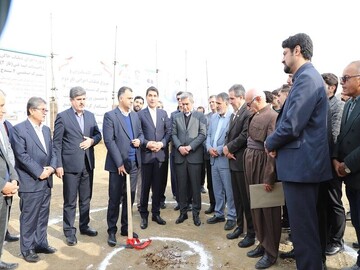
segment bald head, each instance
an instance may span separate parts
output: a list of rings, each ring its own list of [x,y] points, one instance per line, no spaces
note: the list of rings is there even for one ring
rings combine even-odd
[[[249,90],[248,90],[245,95],[245,101],[247,105],[247,108],[253,112],[256,112],[267,106],[266,100],[266,96],[264,92],[260,90],[254,88]]]

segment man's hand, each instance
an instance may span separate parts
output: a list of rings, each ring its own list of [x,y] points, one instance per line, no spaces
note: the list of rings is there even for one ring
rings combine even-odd
[[[44,180],[48,178],[54,171],[55,170],[51,167],[49,166],[45,166],[43,171],[39,178],[42,180]]]
[[[84,141],[80,143],[79,147],[84,150],[86,150],[92,146],[94,142],[95,141],[91,138],[84,136],[83,139],[84,137]]]
[[[265,151],[270,157],[275,158],[276,158],[277,154],[276,150],[270,151],[268,150],[266,146],[266,142],[264,142],[264,147]]]
[[[134,139],[130,142],[132,143],[134,147],[138,148],[140,145],[140,140],[138,139]]]
[[[345,170],[345,166],[344,162],[339,162],[338,160],[334,159],[333,160],[333,165],[336,172],[339,177],[345,177],[347,174]]]
[[[56,173],[57,177],[62,179],[62,178],[64,174],[64,172],[63,167],[59,167],[57,168],[56,169]]]
[[[128,174],[125,169],[124,165],[120,165],[122,166],[118,167],[118,174],[122,176],[124,176],[124,174],[127,175]]]
[[[227,157],[230,152],[229,151],[227,146],[226,144],[223,148],[223,152],[224,156],[226,156]]]
[[[15,194],[16,194],[19,188],[17,184],[17,183],[16,179],[14,182],[14,180],[10,182],[6,182],[6,183],[2,191],[4,197],[11,197]]]
[[[210,156],[215,158],[216,157],[220,156],[219,155],[217,151],[218,150],[214,148],[210,148],[208,152],[209,152]]]
[[[188,148],[185,146],[180,146],[178,149],[181,155],[184,156],[188,155],[189,153]]]
[[[265,191],[270,192],[272,191],[273,187],[272,185],[266,184],[264,182],[264,187]]]

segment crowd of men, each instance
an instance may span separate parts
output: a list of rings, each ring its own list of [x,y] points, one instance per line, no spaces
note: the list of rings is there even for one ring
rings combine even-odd
[[[207,224],[225,222],[224,229],[228,231],[227,239],[243,238],[237,245],[241,248],[252,247],[256,238],[260,244],[246,253],[249,258],[260,258],[255,264],[255,269],[266,269],[277,262],[282,227],[290,227],[293,250],[280,254],[280,258],[294,258],[298,270],[326,269],[326,257],[344,251],[345,212],[342,203],[342,181],[346,186],[346,195],[350,203],[351,219],[359,241],[360,232],[360,61],[355,61],[346,66],[340,79],[332,73],[321,74],[312,66],[313,45],[309,35],[301,33],[290,37],[282,42],[284,71],[290,76],[288,82],[273,92],[266,92],[255,89],[246,89],[240,84],[235,84],[227,91],[209,97],[210,112],[206,114],[203,107],[194,109],[194,96],[189,92],[177,92],[178,108],[168,116],[159,99],[159,90],[152,86],[147,89],[145,95],[147,107],[143,108],[145,99],[139,96],[134,98],[132,88],[122,86],[118,92],[118,106],[105,114],[101,134],[93,113],[85,110],[86,92],[82,87],[72,87],[69,93],[71,108],[57,114],[52,138],[49,128],[43,124],[47,113],[46,101],[39,97],[29,98],[27,105],[27,119],[13,127],[6,121],[0,127],[0,185],[3,195],[0,205],[0,249],[5,239],[12,241],[18,240],[7,232],[7,225],[12,196],[18,192],[20,199],[20,250],[25,261],[34,263],[40,260],[39,253],[51,254],[57,251],[48,244],[47,235],[53,173],[63,181],[63,230],[67,246],[77,245],[75,221],[77,203],[79,208],[79,234],[95,237],[99,232],[89,226],[95,164],[94,147],[103,139],[107,150],[105,170],[109,172],[109,181],[107,219],[108,244],[115,247],[121,204],[120,235],[128,236],[127,196],[131,196],[131,205],[136,201],[141,218],[140,227],[144,231],[149,225],[149,201],[151,197],[151,220],[160,225],[167,225],[160,211],[166,207],[165,196],[169,166],[171,177],[171,191],[178,204],[173,208],[180,212],[175,224],[186,222],[191,211],[194,226],[201,226],[202,222],[200,217],[205,178],[209,195],[209,207],[204,213],[214,215],[206,220]],[[251,209],[250,185],[262,184],[264,192],[273,192],[275,182],[281,182],[286,204]],[[5,114],[5,93],[0,91],[0,120]],[[345,104],[335,96],[340,81],[342,94],[349,99]],[[0,269],[16,269],[18,264],[1,262]],[[131,181],[131,194],[127,194],[125,186],[127,174]],[[347,269],[360,269],[360,255],[356,264]],[[139,238],[134,231],[132,237]]]

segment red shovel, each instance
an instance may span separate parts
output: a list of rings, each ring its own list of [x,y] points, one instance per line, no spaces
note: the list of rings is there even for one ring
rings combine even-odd
[[[133,228],[132,213],[131,194],[131,190],[130,185],[131,187],[130,179],[130,175],[126,173],[126,178],[127,198],[127,203],[128,223],[128,237],[125,248],[128,248],[143,249],[150,245],[151,241],[150,239],[146,241],[142,242],[137,238],[133,238]]]

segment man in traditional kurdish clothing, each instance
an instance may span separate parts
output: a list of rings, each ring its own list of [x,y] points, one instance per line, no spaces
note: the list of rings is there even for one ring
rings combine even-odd
[[[247,187],[254,184],[264,184],[264,188],[267,192],[271,192],[276,179],[275,168],[275,160],[266,154],[264,147],[264,142],[269,134],[274,131],[277,114],[267,103],[264,92],[254,89],[246,91],[245,100],[247,106],[254,114],[249,121],[247,145],[244,155],[244,170]],[[256,236],[260,243],[254,250],[248,252],[246,256],[254,258],[262,256],[255,266],[256,269],[266,269],[275,263],[278,255],[278,251],[281,234],[281,207],[271,207],[267,208],[260,208],[251,210]]]

